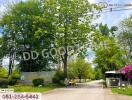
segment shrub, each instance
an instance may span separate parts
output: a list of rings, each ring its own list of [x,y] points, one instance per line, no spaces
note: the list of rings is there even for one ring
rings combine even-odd
[[[58,70],[54,76],[52,80],[53,82],[53,83],[61,85],[64,85],[64,73],[62,71]]]
[[[8,80],[4,79],[0,79],[0,87],[3,88],[8,88]]]
[[[13,80],[9,80],[8,85],[12,86],[16,84],[17,83],[17,79],[11,79]]]
[[[7,77],[7,73],[8,73],[6,69],[5,68],[0,66],[0,76],[1,78],[6,77]]]
[[[21,79],[20,78],[20,71],[17,69],[16,68],[13,72],[13,78]]]
[[[43,87],[44,83],[44,79],[40,78],[36,78],[38,79],[34,79],[32,82],[34,87],[35,86],[36,87],[42,85]]]

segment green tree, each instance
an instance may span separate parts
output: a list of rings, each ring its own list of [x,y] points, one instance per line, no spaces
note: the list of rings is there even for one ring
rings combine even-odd
[[[118,37],[118,43],[123,47],[121,48],[127,50],[126,54],[125,55],[128,60],[129,60],[128,64],[131,63],[132,63],[131,60],[132,62],[132,14],[129,18],[125,19],[120,23],[119,28],[120,29]]]
[[[124,55],[126,51],[127,50],[122,50],[120,46],[117,42],[117,39],[114,34],[114,31],[118,30],[117,29],[116,27],[112,27],[110,30],[107,26],[108,25],[102,26],[103,25],[99,26],[104,28],[98,28],[100,29],[96,32],[94,40],[95,46],[94,50],[95,52],[95,57],[96,55],[94,62],[97,66],[96,67],[101,70],[102,75],[105,75],[103,74],[107,71],[114,70],[118,70],[118,69],[126,64],[127,60],[124,56]],[[109,30],[111,31],[108,31]],[[107,32],[109,33],[106,33]]]
[[[93,71],[90,65],[91,64],[86,63],[84,59],[80,58],[79,57],[76,61],[72,62],[71,61],[68,65],[68,78],[79,78],[80,80],[83,79],[88,79],[89,77],[89,79],[93,78],[93,73],[92,75]]]
[[[18,60],[20,63],[21,71],[35,71],[46,70],[47,65],[48,67],[48,62],[53,59],[47,59],[42,57],[42,55],[38,55],[40,56],[36,59],[23,60],[23,52],[27,52],[30,53],[30,58],[31,56],[31,51],[35,51],[39,52],[43,50],[41,49],[49,49],[51,46],[52,39],[54,41],[52,34],[50,31],[49,23],[43,18],[42,20],[44,9],[42,9],[40,2],[37,0],[29,0],[25,2],[20,2],[16,4],[11,5],[0,21],[0,26],[2,27],[3,31],[3,37],[2,35],[3,42],[1,47],[2,49],[1,54],[2,52],[3,56],[9,56],[10,60],[9,67],[9,76],[11,76],[14,63],[14,60]],[[41,32],[40,28],[44,30],[41,30],[44,32],[44,36],[38,39],[36,35],[40,30]],[[17,55],[17,59],[13,59],[13,58],[16,52]],[[39,20],[40,22],[41,20],[41,24],[38,24]],[[43,24],[42,22],[46,21]],[[45,32],[47,31],[48,33]]]
[[[68,55],[69,57],[70,53],[68,50],[68,46],[72,46],[73,47],[77,45],[81,45],[83,47],[87,44],[89,39],[88,36],[91,31],[94,31],[91,22],[94,16],[88,13],[93,11],[94,10],[98,10],[100,9],[96,6],[98,5],[91,4],[86,0],[39,0],[29,0],[25,2],[21,2],[11,6],[7,13],[5,13],[5,14],[1,20],[1,25],[4,30],[4,34],[3,37],[5,41],[3,47],[10,46],[4,50],[9,52],[3,53],[8,55],[9,53],[11,59],[14,53],[15,52],[16,52],[21,56],[23,52],[28,52],[30,53],[35,50],[39,52],[43,49],[45,49],[49,50],[53,47],[60,48],[58,47],[63,47],[65,52],[64,51],[64,55],[61,55],[57,54],[57,57],[61,59],[64,64],[64,73],[66,78],[67,76],[67,69]],[[36,71],[41,70],[47,66],[49,61],[57,62],[56,61],[56,57],[51,57],[50,55],[47,59],[43,59],[41,55],[39,55],[38,59],[30,59],[26,61],[22,60],[20,60],[20,65],[22,70],[25,71]],[[13,63],[12,58],[10,62],[10,66],[14,64]],[[12,66],[8,68],[12,69]],[[10,69],[11,73],[13,72]],[[83,49],[81,52],[84,51]],[[87,48],[86,46],[85,49]]]
[[[109,28],[106,23],[104,26],[101,22],[101,24],[99,24],[99,29],[102,35],[107,35],[105,36],[114,35],[114,32],[118,30],[119,29],[115,26],[112,26],[109,30]]]
[[[59,55],[61,58],[64,65],[64,73],[66,78],[67,76],[67,69],[68,57],[70,54],[68,50],[68,46],[70,46],[75,47],[77,44],[83,46],[88,43],[88,35],[92,30],[91,20],[92,20],[94,16],[93,15],[89,15],[88,12],[90,12],[95,8],[97,11],[98,9],[99,8],[95,5],[91,5],[88,1],[88,0],[52,0],[44,0],[43,3],[43,7],[48,10],[47,11],[46,14],[44,14],[49,22],[52,20],[52,25],[51,23],[52,28],[49,30],[54,32],[55,40],[54,46],[57,47],[63,47],[65,50],[64,55]],[[43,33],[41,31],[41,33],[43,37]],[[40,36],[39,34],[38,36]]]
[[[93,75],[94,73],[94,79],[98,80],[103,78],[103,76],[101,71],[102,70],[97,67],[95,67],[94,70]]]

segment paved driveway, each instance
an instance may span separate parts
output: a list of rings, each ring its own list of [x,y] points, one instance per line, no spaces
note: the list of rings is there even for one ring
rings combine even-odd
[[[115,94],[112,94],[110,90],[108,89],[103,89],[101,82],[102,81],[95,81],[85,84],[79,84],[78,87],[71,88],[73,87],[67,88],[63,88],[54,90],[48,93],[44,93],[43,96],[43,100],[132,100],[132,97],[119,95]]]

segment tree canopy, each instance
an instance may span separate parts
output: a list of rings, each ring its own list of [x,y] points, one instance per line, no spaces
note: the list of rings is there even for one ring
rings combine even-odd
[[[92,12],[94,10],[99,10],[99,6],[98,8],[97,5],[91,4],[86,0],[53,0],[29,0],[25,2],[20,2],[9,6],[9,10],[5,13],[0,21],[0,26],[2,27],[3,31],[3,37],[2,35],[3,40],[2,49],[4,52],[2,56],[6,56],[8,55],[10,59],[9,69],[9,74],[13,72],[12,71],[14,60],[18,60],[20,63],[19,65],[21,69],[21,71],[36,71],[45,70],[50,62],[58,63],[58,57],[62,61],[64,65],[64,69],[65,77],[67,77],[67,66],[68,60],[67,60],[70,55],[68,47],[69,46],[73,47],[72,49],[76,49],[75,45],[79,45],[83,46],[88,43],[89,39],[88,38],[89,32],[94,31],[90,21],[93,19],[94,15],[88,14],[88,12]],[[45,49],[49,52],[52,48],[58,48],[61,47],[63,48],[63,55],[58,53],[57,53],[55,57],[48,54],[48,58],[43,58],[41,54],[41,50],[42,52],[44,48]],[[31,57],[32,52],[30,51],[35,51],[39,53],[40,55],[36,58],[38,59],[33,59],[31,58],[27,60],[24,60],[23,53],[24,52],[28,52]],[[17,58],[13,59],[14,55],[17,54]],[[55,52],[54,49],[53,52]],[[87,48],[86,46],[85,49]],[[27,54],[26,57],[28,56]]]
[[[95,34],[94,38],[94,42],[95,48],[92,49],[95,51],[95,58],[94,63],[95,63],[97,68],[102,70],[101,71],[101,72],[103,76],[106,71],[117,70],[121,67],[126,65],[126,64],[128,60],[128,59],[125,58],[124,55],[126,52],[126,50],[122,49],[120,45],[118,44],[117,39],[114,34],[116,34],[113,32],[117,31],[117,28],[115,26],[110,28],[110,30],[107,25],[102,25],[102,23],[99,27],[99,29]]]
[[[93,71],[90,64],[86,62],[85,61],[83,58],[79,58],[77,59],[73,62],[69,62],[68,65],[68,78],[73,79],[71,78],[75,79],[73,78],[84,79],[92,79],[94,77],[93,72]]]

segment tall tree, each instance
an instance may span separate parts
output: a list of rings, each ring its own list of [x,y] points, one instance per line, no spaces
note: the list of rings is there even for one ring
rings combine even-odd
[[[30,53],[35,50],[39,52],[43,50],[44,48],[48,50],[49,50],[53,47],[54,47],[58,48],[62,46],[64,55],[62,54],[57,54],[57,56],[61,57],[61,59],[64,65],[64,69],[65,77],[67,77],[67,67],[68,57],[70,54],[68,47],[69,46],[75,47],[75,48],[72,49],[76,49],[76,47],[74,46],[78,45],[82,45],[80,46],[83,47],[87,44],[89,39],[88,36],[91,31],[94,31],[92,26],[91,23],[92,18],[93,19],[94,15],[88,13],[93,11],[94,10],[98,10],[100,9],[96,6],[98,5],[91,4],[86,0],[34,0],[29,0],[25,2],[21,2],[12,6],[11,7],[9,11],[4,15],[1,21],[1,25],[4,30],[4,35],[2,36],[8,39],[6,40],[11,40],[14,47],[13,46],[13,52],[17,51],[19,55],[23,55],[21,54],[26,51]],[[39,59],[30,59],[26,61],[22,60],[20,62],[20,66],[21,64],[23,70],[26,69],[29,71],[41,70],[51,59],[53,61],[57,59],[55,58],[50,56],[46,59],[42,59],[42,55],[39,55]],[[7,45],[9,45],[9,42],[7,42]],[[44,64],[40,64],[44,62]],[[10,51],[12,50],[11,48]]]
[[[9,65],[9,76],[13,75],[12,74],[12,71],[14,60],[15,53],[16,53],[18,57],[15,60],[19,60],[20,64],[21,71],[38,71],[46,69],[46,67],[48,63],[50,60],[42,57],[42,55],[39,55],[37,59],[34,59],[30,58],[27,60],[23,59],[23,52],[28,52],[30,55],[31,58],[31,51],[36,51],[40,53],[41,50],[46,48],[46,49],[51,47],[51,42],[54,41],[50,32],[49,22],[44,19],[40,19],[43,15],[44,9],[41,8],[41,5],[39,1],[37,0],[30,0],[25,2],[20,2],[9,6],[8,10],[5,13],[0,21],[0,26],[1,26],[3,30],[2,41],[1,50],[2,56],[8,56],[10,60]],[[35,34],[40,32],[40,28],[43,28],[44,36],[40,38],[39,40]],[[40,24],[36,24],[36,22],[41,20],[45,20],[45,23],[41,23],[41,27]],[[47,31],[49,32],[49,33],[44,32]],[[37,20],[38,19],[40,20]]]
[[[90,64],[85,62],[85,60],[83,58],[79,58],[77,59],[73,62],[69,62],[68,65],[68,78],[72,78],[70,79],[75,78],[76,78],[80,79],[80,83],[81,81],[81,79],[86,79],[90,78],[89,79],[93,78],[93,72]]]
[[[95,5],[91,5],[88,1],[88,0],[52,0],[43,0],[42,3],[44,8],[47,9],[47,14],[45,14],[48,20],[52,20],[52,25],[51,23],[52,28],[49,30],[54,31],[55,40],[54,47],[60,47],[64,48],[64,55],[60,55],[61,58],[64,65],[64,73],[66,78],[67,76],[67,67],[68,57],[70,54],[68,50],[68,46],[70,46],[75,47],[77,44],[82,46],[83,47],[87,42],[88,44],[88,34],[92,31],[91,20],[92,20],[94,16],[87,13],[95,9],[98,10],[98,7]]]
[[[117,30],[117,27],[112,27],[109,29],[107,25],[102,25],[102,23],[99,27],[99,29],[96,33],[94,39],[95,49],[94,47],[95,55],[96,56],[94,62],[97,66],[96,67],[101,70],[102,75],[105,75],[103,74],[107,71],[114,70],[116,70],[125,65],[127,61],[128,60],[124,58],[124,55],[126,51],[121,49],[120,45],[117,42],[117,40],[114,34],[116,34],[113,32]]]
[[[119,30],[118,40],[119,44],[123,46],[123,48],[121,49],[126,49],[127,50],[126,55],[126,56],[129,60],[129,63],[132,63],[131,60],[132,62],[132,14],[129,18],[125,19],[120,23],[119,27],[120,31]]]

